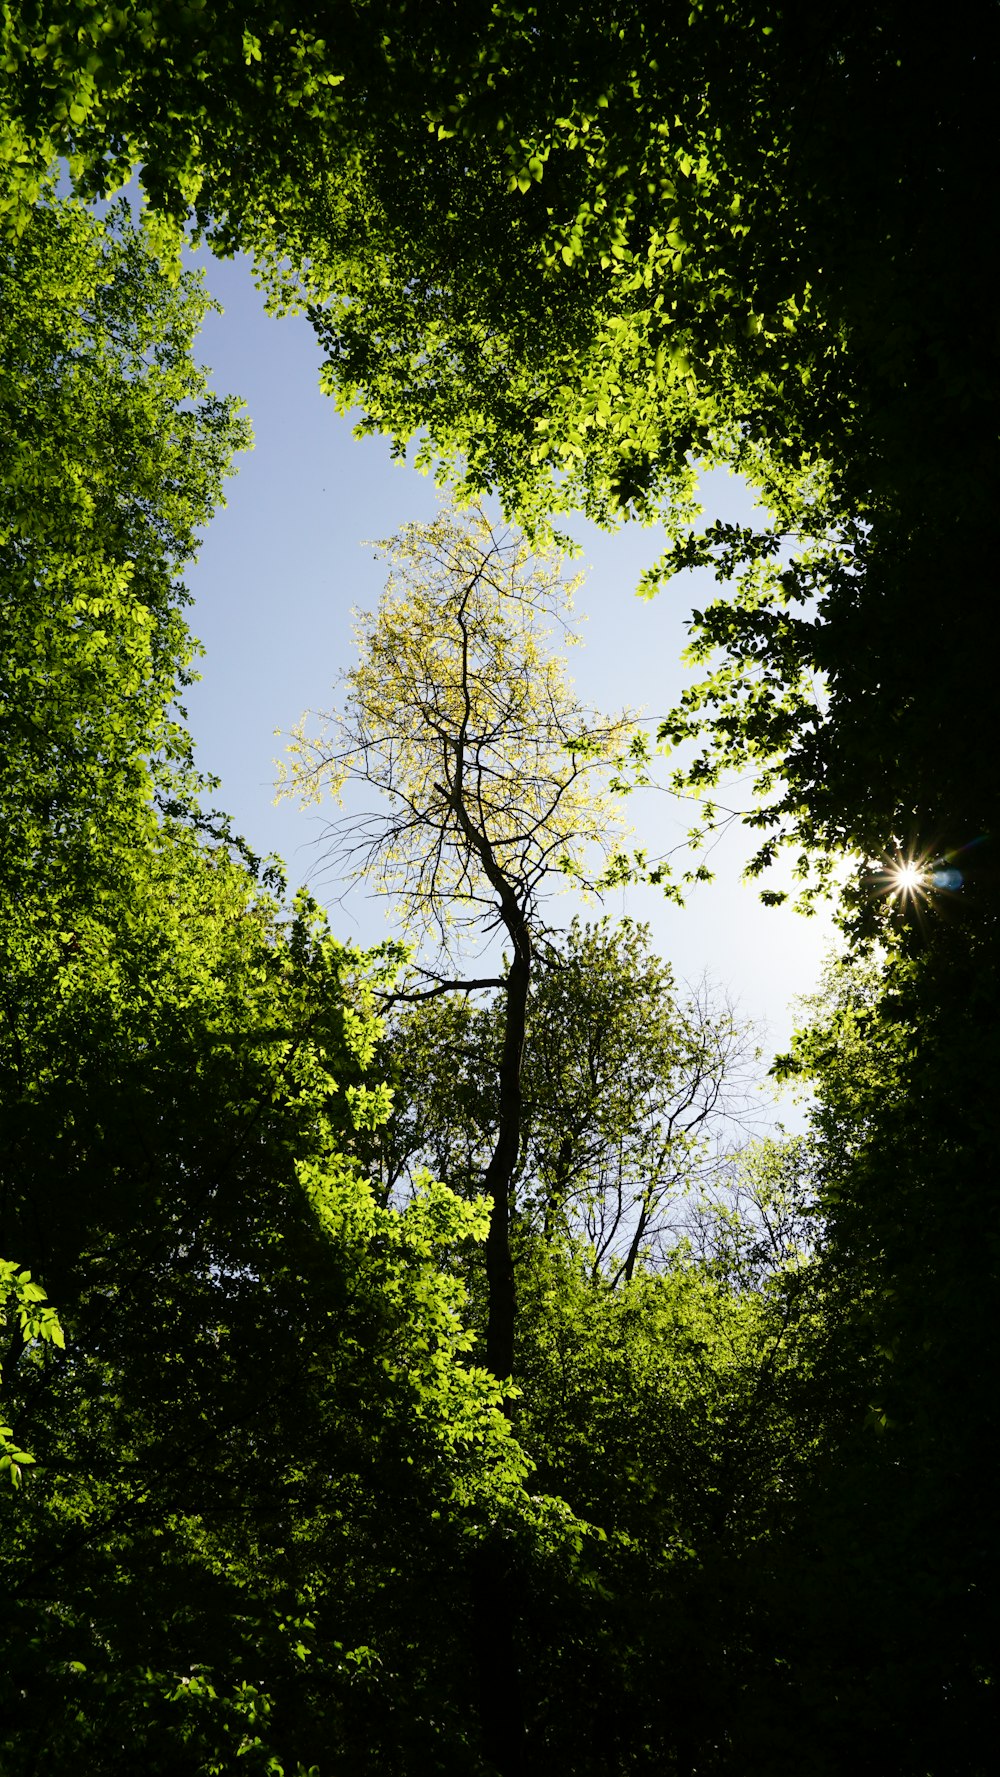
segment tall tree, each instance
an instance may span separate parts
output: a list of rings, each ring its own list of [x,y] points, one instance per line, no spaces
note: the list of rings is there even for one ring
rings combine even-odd
[[[79,204],[52,202],[49,194],[32,212],[18,242],[0,244],[0,421],[6,448],[0,480],[0,620],[5,638],[0,669],[0,894],[4,907],[2,1003],[5,1026],[17,1030],[19,971],[12,963],[29,923],[44,948],[41,928],[64,925],[63,944],[75,944],[74,913],[107,891],[116,871],[115,848],[146,823],[153,789],[175,797],[191,788],[190,745],[171,706],[189,678],[194,646],[182,617],[186,595],[177,575],[194,553],[197,533],[218,503],[233,454],[250,440],[236,400],[213,395],[190,350],[209,301],[197,279],[167,277],[121,208],[99,224]],[[5,1294],[14,1350],[58,1332],[58,1322],[32,1273],[5,1261]],[[4,1464],[15,1479],[21,1463],[10,1446]],[[7,1197],[2,1212],[5,1242],[12,1224]]]
[[[514,1365],[514,1284],[509,1242],[510,1197],[522,1139],[522,1061],[534,954],[541,928],[540,905],[565,879],[594,884],[609,864],[621,824],[608,782],[623,766],[634,735],[628,716],[606,719],[578,703],[567,680],[562,655],[549,640],[554,623],[566,630],[568,595],[557,556],[534,551],[516,531],[495,531],[479,511],[463,516],[448,511],[426,526],[411,525],[385,545],[392,569],[378,611],[359,620],[359,663],[345,673],[342,705],[314,735],[305,717],[291,742],[286,791],[314,801],[350,782],[379,790],[389,807],[347,816],[336,830],[346,865],[394,896],[414,930],[429,932],[445,959],[450,956],[449,928],[458,925],[481,938],[502,930],[513,951],[503,976],[453,981],[431,972],[416,997],[495,986],[503,989],[495,1132],[481,1187],[492,1201],[487,1261],[491,1300],[486,1362],[499,1381],[510,1378]]]
[[[903,1771],[986,1771],[983,1750],[997,1732],[997,1579],[1000,1557],[990,1481],[1000,1448],[1000,1419],[985,1378],[997,1356],[996,1303],[1000,1249],[996,1235],[991,1103],[974,1096],[997,1067],[996,962],[989,933],[972,934],[957,921],[916,957],[888,930],[889,957],[844,960],[831,971],[787,1063],[814,1086],[813,1169],[825,1231],[817,1280],[825,1305],[815,1371],[820,1422],[811,1487],[789,1524],[787,1558],[800,1574],[801,1662],[804,1682],[845,1701],[845,1722],[862,1722],[879,1759]],[[837,1739],[830,1756],[847,1757],[846,1739]]]
[[[37,920],[8,918],[5,981],[17,1013],[4,1028],[0,1171],[9,1241],[56,1296],[67,1343],[49,1357],[21,1339],[4,1376],[14,1427],[36,1462],[4,1527],[4,1767],[20,1775],[37,1767],[120,1770],[124,1751],[154,1771],[224,1768],[242,1751],[264,1770],[271,1756],[290,1769],[383,1753],[400,1769],[425,1770],[430,1751],[459,1765],[469,1738],[470,1685],[459,1632],[477,1518],[523,1519],[518,1487],[526,1465],[504,1426],[495,1382],[465,1365],[461,1289],[435,1261],[457,1242],[486,1235],[485,1216],[442,1191],[427,1193],[404,1215],[378,1209],[352,1154],[360,1127],[380,1109],[363,1076],[374,1031],[359,967],[306,907],[290,920],[261,893],[243,865],[183,834],[167,834],[119,863],[122,897],[87,918],[75,909],[72,945]],[[434,1633],[418,1633],[428,1596],[436,1598]]]
[[[344,676],[343,704],[317,736],[308,737],[306,718],[291,745],[290,787],[314,799],[351,781],[382,792],[389,809],[346,819],[345,841],[356,868],[379,881],[447,952],[448,928],[454,920],[488,934],[501,930],[512,948],[504,975],[462,981],[438,977],[417,995],[490,986],[503,988],[495,1122],[480,1183],[491,1204],[486,1251],[487,1295],[486,1364],[493,1377],[507,1386],[515,1368],[516,1288],[510,1236],[511,1193],[519,1159],[523,1120],[521,1070],[540,904],[555,879],[594,880],[608,860],[618,823],[607,783],[622,762],[632,734],[627,718],[605,720],[576,701],[546,629],[565,622],[567,595],[556,557],[534,552],[518,533],[494,532],[478,510],[463,518],[448,511],[427,526],[409,526],[387,545],[392,571],[378,610],[359,621],[360,660]],[[505,1777],[516,1777],[523,1767],[524,1734],[514,1642],[514,1604],[504,1548],[496,1538],[484,1551],[476,1591],[476,1636],[481,1664],[483,1743]]]

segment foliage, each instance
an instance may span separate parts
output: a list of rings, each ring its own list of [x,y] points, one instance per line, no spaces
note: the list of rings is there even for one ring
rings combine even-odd
[[[31,208],[51,160],[63,152],[84,195],[112,188],[140,161],[164,251],[189,213],[222,250],[249,248],[277,306],[307,303],[327,356],[326,385],[340,403],[476,493],[492,487],[539,537],[557,512],[580,505],[602,522],[665,513],[671,545],[646,588],[699,564],[738,584],[694,616],[693,652],[708,676],[663,724],[662,744],[703,741],[683,780],[703,791],[734,767],[754,778],[763,867],[783,834],[798,841],[803,876],[845,850],[862,861],[848,895],[856,936],[899,933],[888,962],[842,983],[797,1054],[820,1088],[809,1146],[763,1156],[765,1221],[747,1230],[709,1219],[710,1275],[635,1278],[609,1297],[557,1243],[529,1242],[522,1326],[533,1393],[518,1411],[564,1493],[621,1526],[601,1546],[556,1513],[495,1538],[525,1599],[531,1739],[543,1768],[835,1772],[858,1759],[901,1773],[981,1773],[996,1735],[995,1156],[996,1003],[992,629],[998,344],[987,211],[996,180],[997,8],[970,0],[943,34],[898,0],[807,10],[741,1],[651,9],[383,2],[323,12],[7,3],[0,38],[0,149],[10,176],[0,198],[29,259],[72,224]],[[130,1358],[114,1314],[132,1286],[85,1289],[36,1206],[0,1237],[58,1301],[68,1348],[29,1356],[18,1420],[40,1460],[17,1502],[12,1547],[25,1552],[9,1632],[33,1673],[27,1766],[131,1767],[138,1742],[149,1766],[271,1757],[262,1723],[296,1719],[316,1588],[345,1600],[346,1637],[324,1617],[306,1736],[320,1716],[337,1758],[426,1770],[429,1745],[469,1766],[468,1691],[436,1677],[460,1669],[472,1583],[438,1519],[408,1515],[396,1431],[420,1421],[397,1366],[378,1378],[381,1286],[393,1297],[392,1236],[342,1171],[350,1268],[325,1325],[346,1314],[348,1349],[318,1347],[385,1415],[359,1432],[349,1512],[317,1454],[318,1515],[297,1540],[264,1511],[217,1555],[207,1485],[170,1503],[164,1462],[142,1534],[186,1553],[143,1568],[151,1618],[134,1617],[140,1521],[110,1488],[139,1487],[138,1456],[192,1432],[217,1364],[216,1293],[247,1308],[247,1350],[271,1351],[289,1378],[288,1419],[242,1451],[215,1404],[222,1500],[262,1499],[258,1450],[276,1473],[320,1400],[350,1429],[342,1394],[309,1393],[294,1329],[303,1299],[281,1273],[265,1340],[264,1256],[315,1251],[316,1225],[283,1183],[332,1117],[338,1154],[352,1137],[320,1075],[362,1064],[325,1010],[302,1104],[286,1099],[269,1044],[214,1048],[217,983],[163,966],[163,1069],[121,1126],[110,1115],[153,1063],[137,1008],[158,943],[126,923],[112,892],[117,876],[136,891],[175,844],[148,827],[149,757],[184,746],[161,722],[177,649],[167,571],[131,606],[119,570],[147,537],[132,508],[127,548],[107,543],[80,579],[54,555],[49,604],[17,524],[51,509],[72,537],[79,481],[116,462],[115,397],[74,459],[71,385],[56,376],[43,440],[15,434],[54,475],[4,499],[17,668],[60,743],[50,758],[16,696],[4,801],[10,975],[20,995],[4,1037],[16,1137],[6,1164],[18,1191],[28,1170],[113,1262],[119,1249],[158,1307]],[[244,1249],[235,1232],[255,1171],[209,1220],[219,1252],[248,1255],[216,1278],[198,1222],[170,1246],[173,1282],[147,1264],[129,1176],[150,1105],[167,1160],[142,1213],[194,1215],[196,1160],[226,1127],[238,1095],[257,1106],[265,1184]],[[258,930],[259,998],[233,988],[230,1012],[278,1016],[282,916],[238,890],[238,865],[209,862],[188,834],[166,873],[204,909],[219,871],[218,960],[240,972],[222,932]],[[720,462],[747,473],[771,514],[759,527],[690,529],[695,468]],[[68,1202],[18,1054],[24,1030],[48,1107],[61,1103],[41,1038],[53,1036],[74,1118],[57,1123],[80,1189]],[[774,1198],[785,1168],[818,1193],[819,1256],[771,1273],[763,1234],[798,1245],[800,1185]],[[105,1513],[64,1601],[52,1523],[36,1537],[33,1500],[60,1525]],[[315,932],[290,974],[293,1009],[306,1011],[313,961],[342,1009],[346,976]],[[71,1726],[74,1638],[95,1624],[107,1709],[90,1692]],[[435,1644],[415,1634],[393,1570],[434,1572]],[[54,1506],[44,1466],[73,1423],[85,1444]],[[184,1601],[192,1573],[200,1643],[227,1648],[224,1683],[192,1654]],[[53,247],[37,297],[50,359],[60,319]],[[35,931],[20,901],[28,862],[56,888]],[[693,1450],[691,1559],[664,1539],[687,1524],[677,1468]],[[925,894],[885,904],[892,865],[920,863]],[[526,1007],[532,936],[508,905]],[[88,1302],[96,1355],[74,1358],[77,1319]],[[412,1471],[445,1485],[433,1436]],[[20,317],[9,357],[31,365],[32,333]],[[151,1648],[147,1679],[122,1675],[131,1647]],[[407,1557],[387,1552],[376,1494]],[[492,1417],[498,1473],[514,1449]],[[106,612],[116,674],[100,672]],[[120,1444],[125,1482],[99,1466]],[[164,645],[145,652],[143,608]]]
[[[549,935],[540,946],[529,998],[522,1076],[523,1112],[518,1168],[514,1184],[517,1226],[552,1238],[572,1235],[590,1250],[594,1267],[608,1280],[631,1276],[638,1263],[654,1263],[682,1236],[699,1183],[719,1171],[725,1147],[738,1139],[748,1097],[748,1039],[727,1007],[713,1005],[706,993],[682,1000],[676,993],[671,969],[649,951],[648,929],[631,923],[584,925],[576,919],[564,934]],[[481,1008],[449,998],[397,1003],[389,1017],[375,1066],[393,1088],[392,1113],[376,1133],[372,1160],[384,1196],[397,1198],[425,1168],[463,1194],[479,1189],[497,1117],[497,1080],[502,1043],[502,1003],[497,995]]]
[[[810,1266],[824,1238],[825,1224],[818,1197],[816,1140],[813,1135],[790,1136],[782,1132],[747,1143],[710,1175],[684,1227],[689,1250],[700,1265],[738,1291],[765,1291],[779,1278],[791,1283],[802,1268]]]
[[[190,675],[194,647],[182,615],[187,596],[177,576],[193,557],[199,533],[219,500],[233,453],[250,441],[237,401],[211,394],[190,350],[209,301],[194,277],[171,281],[120,207],[100,223],[75,203],[39,205],[17,244],[0,247],[0,416],[6,443],[0,502],[0,575],[5,646],[0,678],[0,802],[3,816],[2,867],[9,882],[30,868],[40,897],[44,883],[93,876],[102,835],[158,793],[176,799],[190,773],[190,744],[171,705]]]
[[[567,596],[552,552],[535,552],[521,535],[494,532],[481,511],[463,516],[447,511],[429,526],[410,526],[386,546],[394,568],[378,610],[359,624],[360,660],[346,675],[343,706],[316,740],[301,725],[292,742],[289,781],[310,799],[352,781],[382,793],[390,808],[362,820],[355,851],[364,873],[394,894],[416,927],[432,934],[447,951],[449,924],[457,917],[488,935],[502,926],[514,952],[501,977],[456,982],[429,975],[435,985],[416,990],[417,999],[489,985],[503,988],[494,1120],[478,1185],[491,1206],[485,1250],[486,1294],[485,1365],[509,1398],[515,1359],[517,1300],[510,1227],[513,1188],[523,1131],[522,1057],[541,899],[554,875],[569,875],[584,885],[613,874],[617,802],[632,727],[626,716],[609,721],[582,707],[572,695],[545,622],[563,618]],[[504,1542],[495,1532],[484,1544],[473,1591],[474,1641],[480,1673],[480,1719],[485,1757],[506,1774],[522,1767],[525,1734],[515,1636],[516,1599]],[[348,814],[347,832],[358,834],[358,819]]]
[[[556,625],[566,637],[570,591],[561,580],[559,557],[532,550],[523,537],[508,530],[494,532],[484,514],[444,512],[429,525],[410,525],[382,546],[391,569],[377,612],[361,616],[357,627],[358,663],[344,674],[342,707],[313,735],[306,716],[291,739],[284,791],[317,802],[352,782],[372,788],[388,801],[388,812],[346,817],[344,847],[358,875],[396,897],[412,931],[426,929],[443,942],[453,921],[489,928],[497,920],[498,876],[508,882],[525,913],[534,908],[553,875],[594,881],[593,855],[608,860],[621,822],[607,784],[628,751],[632,733],[629,717],[603,718],[576,701],[551,633]]]
[[[76,203],[47,201],[36,206],[18,242],[0,247],[0,416],[6,448],[0,491],[0,601],[5,639],[0,685],[0,867],[6,916],[4,955],[10,958],[24,932],[26,879],[30,877],[29,923],[48,899],[45,920],[75,926],[70,906],[106,890],[111,836],[142,820],[154,787],[176,797],[190,773],[190,744],[170,709],[179,685],[188,682],[194,648],[181,615],[186,595],[175,574],[194,554],[196,534],[217,503],[232,454],[250,439],[236,401],[211,395],[190,351],[208,301],[195,278],[168,278],[120,208],[98,223]],[[3,1301],[19,1315],[11,1352],[63,1341],[58,1319],[31,1273],[3,1261]],[[16,1484],[28,1455],[11,1444],[6,1430],[3,1464]],[[16,1023],[14,974],[4,971],[4,1018]],[[67,928],[57,938],[65,952],[79,945],[79,933]]]
[[[815,1348],[815,1402],[821,1425],[813,1476],[787,1543],[804,1607],[800,1658],[805,1682],[841,1699],[847,1723],[862,1723],[879,1760],[901,1770],[985,1772],[982,1749],[996,1731],[997,1551],[990,1480],[999,1439],[996,1406],[984,1380],[996,1358],[995,1304],[998,1258],[990,1105],[982,1090],[997,1068],[996,973],[991,934],[971,934],[955,922],[917,957],[898,944],[878,961],[845,959],[834,966],[785,1065],[814,1084],[813,1176],[825,1227],[817,1281],[823,1300],[823,1327]],[[832,1738],[831,1757],[846,1757],[846,1740]]]
[[[374,1202],[355,1153],[388,1106],[368,1074],[376,1034],[373,993],[398,966],[398,950],[367,959],[336,943],[307,898],[289,908],[197,805],[188,740],[169,707],[191,662],[177,575],[244,431],[229,403],[208,399],[188,353],[199,307],[190,285],[173,286],[122,216],[97,224],[72,204],[42,206],[6,258],[5,375],[37,390],[3,485],[10,647],[4,714],[12,738],[1,783],[11,838],[0,861],[0,1219],[6,1316],[5,1407],[35,1460],[18,1497],[5,1488],[1,1765],[5,1770],[223,1771],[238,1760],[261,1772],[383,1757],[399,1770],[474,1769],[470,1673],[463,1643],[473,1554],[487,1524],[511,1529],[544,1561],[559,1560],[572,1520],[525,1498],[528,1462],[509,1435],[495,1381],[469,1363],[461,1287],[441,1262],[457,1242],[484,1236],[483,1212],[431,1187],[401,1215]],[[440,1604],[433,1638],[416,1633],[429,1599]],[[26,1458],[8,1439],[11,1476]]]
[[[546,1228],[562,1222],[593,1251],[593,1264],[612,1282],[662,1258],[678,1236],[679,1202],[718,1161],[726,1146],[739,1139],[739,1117],[748,1112],[749,1037],[726,1005],[713,1002],[707,988],[682,999],[676,992],[671,968],[650,952],[647,930],[626,920],[614,928],[605,921],[590,927],[575,923],[561,939],[547,945],[531,1008],[527,1045],[525,1173],[531,1182],[525,1197],[530,1216]]]
[[[795,1286],[778,1272],[761,1289],[736,1289],[676,1249],[668,1263],[609,1289],[589,1272],[585,1254],[538,1240],[521,1256],[520,1384],[514,1429],[538,1463],[538,1484],[556,1493],[605,1534],[589,1555],[593,1592],[533,1602],[524,1629],[540,1740],[562,1766],[597,1771],[824,1769],[808,1716],[796,1713],[793,1732],[781,1725],[796,1630],[780,1607],[781,1546],[774,1533],[790,1519],[809,1473],[811,1450],[806,1430],[815,1308],[805,1270]]]
[[[45,1291],[32,1278],[30,1271],[20,1269],[12,1261],[0,1260],[0,1313],[5,1324],[13,1307],[17,1312],[19,1338],[25,1346],[37,1341],[46,1341],[60,1347],[64,1346],[65,1340],[55,1309],[46,1303]],[[11,1427],[0,1423],[0,1473],[5,1472],[14,1487],[20,1486],[22,1465],[33,1463],[35,1459],[31,1454],[18,1448],[14,1441]]]
[[[815,1273],[809,1142],[770,1140],[705,1166],[689,1135],[665,1141],[672,1113],[681,1121],[699,1066],[713,1063],[702,1087],[709,1099],[734,1092],[718,1054],[736,1036],[730,1024],[677,1003],[667,967],[649,955],[641,928],[600,924],[545,941],[533,979],[525,1045],[522,1151],[514,1186],[512,1228],[518,1295],[513,1428],[537,1466],[535,1483],[598,1533],[584,1539],[578,1582],[525,1561],[514,1561],[530,1767],[594,1771],[762,1768],[787,1701],[784,1677],[803,1619],[784,1604],[785,1538],[810,1470],[822,1417],[812,1374],[822,1326]],[[503,1009],[444,995],[393,1008],[375,1066],[393,1082],[393,1110],[374,1140],[383,1191],[403,1200],[423,1164],[463,1192],[479,1188],[494,1137]],[[650,1223],[630,1221],[617,1259],[611,1246],[597,1265],[587,1223],[614,1220],[622,1181],[646,1194]],[[486,1319],[477,1255],[465,1246],[452,1256],[481,1327]],[[552,1201],[553,1141],[571,1184]],[[642,1230],[649,1243],[633,1275],[627,1263],[629,1243]],[[804,1758],[800,1737],[787,1756]]]
[[[443,1649],[424,1642],[417,1669],[406,1652],[414,1583],[443,1587],[460,1559],[455,1532],[483,1510],[516,1512],[525,1463],[505,1431],[493,1382],[465,1365],[460,1289],[435,1262],[458,1239],[485,1233],[484,1217],[438,1189],[400,1215],[377,1208],[350,1155],[358,1127],[381,1112],[361,1076],[374,1034],[358,960],[332,942],[307,906],[286,922],[238,864],[182,835],[166,835],[135,861],[120,902],[78,926],[71,952],[35,918],[7,919],[5,986],[16,1015],[7,1024],[2,1152],[4,1224],[58,1296],[67,1345],[63,1362],[39,1368],[28,1352],[9,1375],[11,1403],[37,1460],[35,1486],[6,1542],[8,1762],[39,1743],[54,1764],[73,1755],[95,1770],[114,1769],[111,1720],[151,1769],[172,1768],[182,1746],[191,1769],[258,1744],[270,1755],[320,1763],[374,1732],[368,1713],[403,1708],[399,1666],[412,1684],[410,1739],[419,1747]],[[192,1680],[215,1691],[192,1717]],[[379,1553],[386,1512],[395,1524],[391,1550]]]
[[[696,616],[698,645],[721,652],[704,690],[666,724],[666,740],[702,731],[710,744],[695,784],[733,764],[756,771],[773,808],[756,819],[812,849],[959,851],[992,824],[990,778],[968,762],[989,755],[989,655],[978,644],[953,665],[945,585],[962,584],[966,634],[987,635],[991,602],[981,594],[996,477],[997,348],[982,209],[994,181],[996,144],[989,125],[999,52],[996,9],[972,0],[946,43],[899,0],[809,12],[729,0],[724,8],[550,8],[521,4],[411,7],[395,1],[312,16],[275,5],[227,20],[214,11],[126,7],[81,18],[58,3],[5,11],[4,74],[13,215],[55,150],[72,154],[83,191],[103,189],[141,160],[147,188],[165,215],[194,214],[222,248],[251,248],[278,299],[311,301],[337,399],[400,442],[423,435],[424,455],[460,472],[474,492],[493,487],[530,524],[577,504],[608,523],[625,510],[666,511],[677,543],[657,578],[706,555],[743,574],[742,588]],[[689,541],[683,534],[695,463],[741,468],[764,492],[775,523]]]

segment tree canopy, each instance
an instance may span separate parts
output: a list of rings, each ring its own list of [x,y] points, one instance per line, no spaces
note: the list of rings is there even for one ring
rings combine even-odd
[[[997,1735],[996,1116],[997,1010],[993,626],[998,380],[992,237],[1000,17],[988,0],[960,0],[946,26],[904,3],[541,6],[532,0],[371,0],[316,8],[6,0],[0,20],[0,414],[7,448],[0,471],[0,1228],[4,1409],[4,1519],[4,1769],[319,1772],[344,1766],[482,1777],[530,1771],[837,1774],[859,1760],[902,1777],[986,1777]],[[364,1165],[401,1132],[419,1091],[384,1033],[396,1107],[375,1070],[378,995],[394,992],[400,949],[358,957],[205,809],[178,703],[193,662],[180,578],[247,430],[232,401],[210,395],[190,350],[205,300],[178,267],[185,222],[222,252],[250,251],[274,308],[305,308],[323,348],[330,395],[472,497],[495,492],[529,539],[510,556],[530,591],[509,599],[495,574],[504,547],[454,520],[400,535],[401,587],[361,629],[366,659],[346,682],[348,728],[316,761],[330,782],[351,769],[398,798],[370,853],[441,927],[456,909],[506,929],[502,1014],[447,1004],[439,977],[408,1027],[434,1048],[418,1141],[445,1161],[406,1205],[380,1200]],[[602,523],[662,517],[669,547],[643,589],[708,565],[724,588],[691,622],[704,682],[662,718],[662,745],[695,744],[681,781],[709,795],[721,771],[749,776],[763,868],[782,837],[797,843],[803,880],[850,860],[842,911],[852,943],[781,1065],[815,1086],[809,1134],[744,1152],[680,1238],[595,1255],[607,1178],[654,1204],[659,1128],[631,1088],[699,1047],[634,938],[560,940],[538,924],[546,872],[603,865],[608,826],[583,788],[648,751],[576,707],[533,622],[562,608],[544,563],[562,514],[580,508]],[[758,526],[696,525],[696,474],[723,463],[746,475],[765,502]],[[138,168],[150,211],[144,231],[87,211]],[[615,952],[631,958],[636,1002],[614,1000]],[[580,1186],[575,1222],[558,1166],[567,1137]],[[471,1255],[486,1241],[486,1338]],[[53,201],[52,166],[61,159],[78,201]]]
[[[625,826],[611,784],[625,770],[636,732],[628,713],[607,718],[579,703],[566,672],[565,651],[575,638],[570,619],[572,586],[563,581],[558,554],[534,549],[510,526],[495,531],[483,513],[445,511],[428,525],[412,525],[382,545],[390,570],[378,609],[357,619],[358,662],[344,672],[342,707],[323,717],[304,717],[290,740],[283,792],[316,803],[350,783],[378,791],[386,806],[347,816],[330,837],[340,862],[398,901],[412,931],[424,929],[445,949],[453,922],[490,928],[505,921],[505,893],[529,917],[562,876],[593,885],[614,861],[614,842]]]
[[[84,193],[113,187],[135,163],[161,216],[196,219],[220,249],[249,248],[280,301],[307,302],[326,350],[330,391],[400,443],[421,435],[425,457],[456,468],[474,491],[497,487],[511,512],[534,524],[574,504],[609,522],[624,511],[664,512],[682,533],[695,467],[723,461],[750,474],[775,515],[760,533],[684,542],[663,571],[707,552],[744,582],[697,620],[706,647],[721,649],[721,671],[667,735],[685,731],[695,706],[714,760],[762,767],[779,826],[810,847],[959,852],[992,824],[990,786],[968,763],[988,749],[989,668],[978,645],[951,676],[947,585],[961,583],[967,634],[984,634],[991,605],[983,568],[996,472],[997,354],[983,216],[995,173],[996,8],[980,0],[963,5],[946,38],[899,0],[809,10],[773,5],[572,8],[391,3],[308,12],[272,6],[232,19],[213,9],[99,8],[84,18],[58,4],[6,8],[2,71],[9,212],[16,225],[54,153],[68,155]],[[932,699],[920,692],[929,656],[938,663]],[[803,559],[777,565],[783,537]]]

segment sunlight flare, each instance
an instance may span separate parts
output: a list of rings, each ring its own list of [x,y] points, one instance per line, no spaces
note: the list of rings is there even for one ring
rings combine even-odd
[[[920,864],[911,860],[902,862],[893,869],[894,888],[896,892],[903,895],[912,895],[926,886],[925,872]]]

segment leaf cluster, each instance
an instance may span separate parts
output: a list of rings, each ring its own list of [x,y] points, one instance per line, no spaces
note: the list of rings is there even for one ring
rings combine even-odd
[[[483,513],[445,511],[428,526],[409,526],[384,546],[392,569],[378,610],[358,619],[359,662],[344,674],[341,705],[314,733],[306,716],[291,741],[282,792],[317,801],[351,783],[379,792],[388,811],[348,815],[335,834],[354,873],[394,896],[413,931],[427,930],[445,942],[450,922],[493,924],[506,887],[525,915],[556,876],[595,885],[622,829],[609,780],[626,772],[632,725],[629,715],[606,718],[576,700],[551,631],[567,636],[568,591],[552,551],[534,551],[519,532],[493,530]]]

